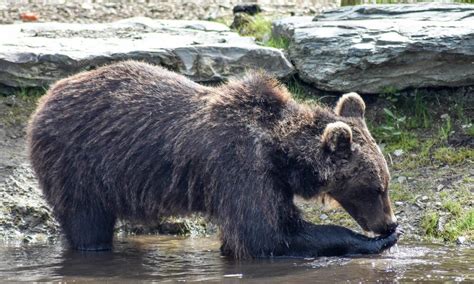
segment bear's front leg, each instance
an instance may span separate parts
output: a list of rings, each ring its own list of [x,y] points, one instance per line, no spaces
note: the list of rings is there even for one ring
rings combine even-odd
[[[304,229],[290,239],[286,254],[294,256],[336,256],[362,254],[377,254],[395,245],[402,231],[396,230],[389,235],[372,238],[359,234],[349,229],[343,227],[332,225],[316,225],[305,222]]]

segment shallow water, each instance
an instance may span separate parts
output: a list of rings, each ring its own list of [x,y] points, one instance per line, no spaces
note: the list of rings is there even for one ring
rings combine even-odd
[[[63,249],[60,244],[16,246],[0,246],[0,281],[97,281],[101,280],[116,281],[120,280],[173,281],[218,281],[235,282],[241,279],[252,282],[287,283],[314,282],[369,281],[445,281],[470,282],[474,281],[474,247],[454,247],[425,244],[402,243],[393,251],[382,255],[367,257],[300,259],[278,259],[245,261],[237,262],[219,255],[219,241],[215,238],[180,238],[168,236],[139,236],[117,239],[114,250],[110,252],[76,252]]]

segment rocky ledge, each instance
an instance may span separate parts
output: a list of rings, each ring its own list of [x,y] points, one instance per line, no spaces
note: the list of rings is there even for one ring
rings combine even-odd
[[[0,33],[2,37],[0,44],[0,87],[33,87],[46,86],[63,77],[115,61],[130,59],[141,60],[161,65],[185,75],[198,82],[219,81],[233,75],[239,75],[250,69],[263,69],[279,78],[287,76],[293,72],[293,68],[280,50],[257,45],[252,38],[242,37],[222,24],[206,21],[154,20],[147,18],[132,18],[111,23],[99,24],[30,23],[7,25],[0,25]]]
[[[343,92],[354,91],[362,93],[380,93],[389,90],[401,90],[407,88],[467,86],[474,85],[474,5],[451,4],[447,5],[430,3],[413,5],[372,5],[348,7],[326,12],[316,17],[293,17],[275,21],[273,25],[273,36],[290,39],[289,58],[294,65],[301,79],[323,90]]]

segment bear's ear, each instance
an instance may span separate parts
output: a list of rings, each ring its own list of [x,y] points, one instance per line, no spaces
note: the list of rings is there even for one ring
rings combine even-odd
[[[356,92],[352,92],[343,95],[338,101],[334,110],[335,114],[339,115],[339,116],[363,118],[365,113],[365,109],[366,107],[364,102],[362,98]]]
[[[343,122],[338,121],[333,123],[329,123],[326,127],[324,131],[321,139],[323,147],[327,149],[332,152],[346,152],[351,149],[352,137],[352,133],[351,128],[347,124]]]

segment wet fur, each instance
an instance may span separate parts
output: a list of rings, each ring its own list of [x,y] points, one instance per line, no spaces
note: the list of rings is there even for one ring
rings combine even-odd
[[[357,119],[339,116],[329,109],[298,104],[278,82],[261,73],[252,73],[245,77],[214,88],[202,86],[165,69],[143,63],[128,61],[79,74],[57,82],[42,99],[29,124],[28,143],[31,161],[42,189],[71,246],[77,249],[92,250],[111,249],[115,220],[122,219],[146,221],[169,215],[182,215],[200,211],[219,225],[222,239],[222,253],[237,258],[277,255],[298,256],[336,255],[351,253],[375,253],[388,246],[388,239],[380,240],[365,238],[346,229],[334,226],[318,226],[305,222],[293,202],[294,194],[309,198],[325,195],[336,183],[333,178],[339,174],[340,160],[345,154],[333,155],[322,146],[321,138],[327,124],[341,121],[352,127],[355,142],[361,144],[369,142],[364,123]]]

